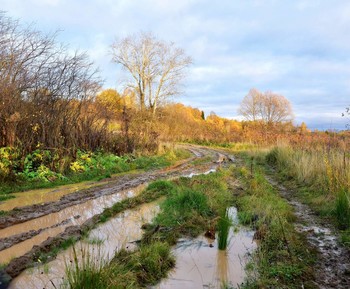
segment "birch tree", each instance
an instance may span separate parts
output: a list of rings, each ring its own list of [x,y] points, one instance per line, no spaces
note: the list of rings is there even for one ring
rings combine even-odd
[[[186,55],[183,49],[176,47],[174,43],[170,43],[159,40],[150,33],[139,33],[114,42],[111,47],[112,49],[112,60],[116,63],[122,66],[123,69],[128,72],[130,79],[128,86],[132,88],[136,93],[138,97],[139,106],[141,111],[149,109],[154,113],[159,106],[163,104],[171,97],[181,93],[181,85],[186,73],[186,68],[190,65],[192,61],[190,57]]]

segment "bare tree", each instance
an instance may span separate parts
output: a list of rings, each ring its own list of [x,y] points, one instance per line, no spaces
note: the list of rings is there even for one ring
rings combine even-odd
[[[56,34],[46,35],[30,27],[22,27],[17,21],[7,17],[5,13],[0,13],[0,146],[10,146],[21,145],[24,151],[29,151],[35,148],[39,144],[45,147],[55,148],[64,147],[81,147],[88,143],[84,137],[95,128],[86,125],[81,129],[87,118],[92,119],[91,114],[86,113],[86,109],[100,87],[100,81],[92,64],[85,53],[72,53],[65,47],[56,43],[55,38]]]
[[[147,107],[154,113],[159,105],[163,104],[169,97],[176,95],[180,93],[180,84],[185,75],[185,70],[192,62],[191,58],[185,55],[184,51],[180,48],[176,47],[174,43],[169,43],[159,40],[150,33],[139,33],[114,42],[112,45],[112,56],[113,61],[122,66],[130,75],[132,81],[129,85],[137,92],[140,108],[143,112]]]
[[[238,112],[248,120],[253,121],[261,121],[266,124],[278,123],[283,122],[291,121],[293,118],[293,114],[291,105],[289,101],[282,95],[277,94],[270,91],[263,93],[255,89],[251,89],[242,101]]]
[[[259,114],[261,110],[262,98],[263,96],[261,92],[254,88],[251,88],[249,92],[243,99],[240,105],[238,112],[248,120],[252,121],[256,121],[259,117]]]

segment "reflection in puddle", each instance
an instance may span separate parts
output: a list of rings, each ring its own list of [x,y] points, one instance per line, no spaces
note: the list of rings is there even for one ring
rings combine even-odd
[[[135,209],[126,211],[107,221],[91,231],[87,239],[78,242],[75,247],[79,256],[82,248],[89,251],[90,256],[106,261],[114,256],[115,252],[123,247],[133,246],[127,243],[141,239],[143,233],[141,228],[142,224],[150,222],[157,213],[159,209],[156,202],[145,204]],[[69,260],[73,260],[73,249],[69,248],[58,255],[56,259],[44,265],[32,269],[28,269],[23,272],[10,283],[9,289],[21,289],[25,288],[38,289],[58,288],[62,282],[65,275],[65,265]]]
[[[240,228],[235,225],[230,229],[229,238],[229,244],[227,250],[224,251],[218,250],[217,240],[212,240],[208,239],[203,236],[197,238],[193,240],[184,239],[179,242],[174,250],[176,258],[176,268],[169,274],[169,278],[164,280],[153,288],[162,289],[173,289],[177,288],[186,289],[220,288],[224,282],[232,286],[237,287],[244,281],[245,275],[244,269],[248,260],[248,256],[257,246],[253,239],[254,232],[244,228]],[[233,220],[237,225],[237,212],[235,208],[231,208],[229,213]]]
[[[191,178],[195,176],[202,175],[206,175],[217,171],[217,169],[216,168],[212,168],[204,172],[200,172],[194,173],[196,172],[192,172],[189,174],[184,176],[190,178]]]
[[[67,226],[76,225],[80,225],[90,218],[97,214],[100,214],[105,208],[110,207],[114,204],[124,199],[134,196],[142,190],[144,189],[145,185],[140,185],[132,191],[128,190],[119,192],[115,194],[102,196],[92,200],[66,208],[58,212],[47,215],[22,223],[0,230],[0,236],[3,238],[31,230],[38,230],[41,228],[45,228],[50,227],[70,218],[70,222],[63,225],[48,229],[33,237],[0,252],[0,260],[4,263],[9,261],[13,258],[23,255],[31,249],[33,245],[37,245],[44,241],[49,237],[52,237],[64,231]]]

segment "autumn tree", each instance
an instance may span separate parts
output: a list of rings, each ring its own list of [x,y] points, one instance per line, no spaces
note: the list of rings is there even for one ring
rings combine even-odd
[[[154,114],[158,106],[163,104],[171,97],[180,93],[180,85],[185,75],[186,68],[191,64],[191,58],[186,55],[183,49],[176,47],[174,43],[169,43],[158,39],[150,33],[140,33],[115,41],[112,45],[112,60],[116,63],[122,66],[123,69],[128,72],[130,79],[128,86],[134,89],[138,97],[139,106],[142,112],[148,107]]]
[[[255,89],[251,89],[247,95],[243,99],[241,103],[238,111],[246,120],[251,121],[260,121],[265,124],[269,124],[285,122],[291,121],[293,118],[293,114],[291,105],[289,101],[282,95],[277,94],[270,91],[263,93]]]
[[[101,106],[106,110],[106,114],[113,118],[117,118],[118,114],[121,114],[123,107],[123,103],[121,95],[114,89],[106,89],[97,94],[96,99],[96,103]]]

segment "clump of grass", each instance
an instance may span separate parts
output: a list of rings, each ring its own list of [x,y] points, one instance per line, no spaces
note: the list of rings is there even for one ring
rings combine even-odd
[[[170,245],[164,242],[159,242],[157,241],[150,244],[143,245],[136,251],[132,254],[126,254],[123,257],[123,253],[118,254],[114,260],[114,262],[118,262],[122,264],[125,264],[125,268],[135,274],[139,284],[142,285],[150,284],[154,284],[162,278],[166,277],[168,271],[175,265],[175,261],[174,257],[171,253],[171,249]]]
[[[76,289],[93,289],[106,288],[108,280],[104,274],[104,270],[103,269],[105,265],[103,261],[90,255],[88,249],[82,249],[82,257],[78,259],[78,257],[75,247],[73,247],[73,260],[71,260],[71,265],[66,264],[66,282],[64,286],[65,288]]]
[[[350,228],[350,202],[348,194],[344,191],[340,191],[337,196],[335,204],[335,215],[337,219],[339,228],[344,230]]]
[[[116,254],[112,261],[108,264],[96,257],[91,256],[88,250],[82,250],[82,258],[78,257],[75,248],[73,248],[73,259],[71,264],[66,265],[66,281],[62,288],[69,289],[102,289],[143,288],[148,285],[153,285],[161,279],[166,276],[169,269],[173,267],[175,263],[175,259],[171,253],[171,248],[167,243],[155,242],[146,246],[141,246],[138,251],[131,252],[123,250]]]
[[[167,214],[161,214],[156,218],[156,222],[164,226],[169,227],[184,223],[188,221],[195,214],[203,216],[208,216],[211,212],[208,203],[207,197],[203,194],[197,191],[191,190],[193,189],[184,188],[179,191],[173,194],[168,198],[165,201],[162,205],[162,210]]]
[[[217,225],[218,235],[218,249],[221,250],[226,250],[226,249],[228,245],[228,239],[230,228],[232,224],[232,222],[229,216],[227,208],[221,215]]]

